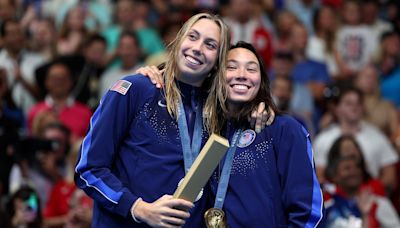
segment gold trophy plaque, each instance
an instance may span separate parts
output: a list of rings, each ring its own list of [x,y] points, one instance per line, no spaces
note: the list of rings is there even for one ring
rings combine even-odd
[[[177,188],[173,196],[175,198],[179,198],[194,202],[201,190],[205,185],[210,177],[229,147],[229,143],[228,140],[216,134],[212,134],[202,149],[189,170],[185,176],[181,184]]]

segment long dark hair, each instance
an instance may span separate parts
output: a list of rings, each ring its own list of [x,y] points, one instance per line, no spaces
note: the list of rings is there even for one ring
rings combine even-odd
[[[243,41],[239,41],[239,42],[231,46],[229,50],[232,50],[238,48],[243,48],[248,50],[252,52],[256,57],[260,68],[261,82],[259,90],[255,98],[252,100],[244,104],[239,111],[233,114],[227,112],[227,101],[223,102],[217,102],[216,112],[209,112],[216,114],[212,116],[206,116],[206,120],[208,118],[216,120],[216,124],[208,125],[207,127],[210,132],[215,132],[219,133],[223,127],[224,123],[227,118],[233,118],[234,121],[241,126],[248,124],[248,118],[253,110],[256,110],[258,106],[261,102],[264,102],[266,109],[270,108],[276,113],[278,113],[278,110],[272,99],[270,87],[270,83],[264,63],[261,57],[256,50],[252,44]],[[210,91],[215,94],[210,94],[210,96],[215,96],[218,100],[219,92],[217,91],[227,90],[226,86],[226,82],[223,83],[216,86],[220,87],[214,91]],[[206,123],[210,123],[207,120]]]
[[[328,163],[325,170],[325,176],[327,180],[332,182],[337,170],[339,164],[343,159],[342,155],[341,146],[344,141],[349,140],[354,144],[357,149],[359,153],[360,157],[359,165],[361,169],[363,177],[363,182],[365,182],[371,179],[371,176],[367,170],[365,161],[361,148],[353,136],[349,135],[343,135],[336,139],[328,153],[328,157],[327,159]]]

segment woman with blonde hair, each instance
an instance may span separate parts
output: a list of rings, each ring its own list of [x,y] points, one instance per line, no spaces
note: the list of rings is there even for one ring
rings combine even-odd
[[[208,191],[204,188],[203,196],[195,203],[179,199],[173,199],[171,195],[197,155],[207,136],[203,130],[202,116],[203,106],[214,101],[207,98],[208,91],[217,83],[224,83],[226,53],[229,46],[229,35],[228,28],[218,16],[202,13],[193,16],[185,23],[169,47],[169,55],[165,67],[165,89],[158,90],[147,77],[140,75],[128,76],[116,82],[102,99],[98,108],[91,119],[90,128],[82,144],[79,159],[75,169],[75,180],[78,186],[94,199],[93,220],[91,224],[95,227],[141,227],[146,225],[161,227],[176,227],[185,225],[189,227],[202,227]]]

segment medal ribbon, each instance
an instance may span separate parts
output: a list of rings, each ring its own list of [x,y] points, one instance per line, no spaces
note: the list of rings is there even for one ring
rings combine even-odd
[[[231,145],[228,151],[225,159],[224,164],[218,186],[215,203],[214,204],[214,208],[222,209],[226,194],[230,177],[230,174],[232,166],[234,156],[237,146],[237,142],[243,130],[241,129],[237,129],[239,130],[236,130],[232,139]]]
[[[202,139],[202,107],[201,103],[198,104],[195,111],[196,115],[192,141],[190,138],[185,112],[182,101],[180,100],[178,108],[178,124],[180,135],[183,153],[184,161],[185,172],[186,174],[193,163],[199,152],[201,147]]]

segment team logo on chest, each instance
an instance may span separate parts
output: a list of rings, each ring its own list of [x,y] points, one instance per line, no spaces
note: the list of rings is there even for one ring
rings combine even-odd
[[[249,129],[244,131],[243,132],[237,144],[238,147],[243,148],[248,146],[255,140],[256,136],[256,132],[253,130]]]

